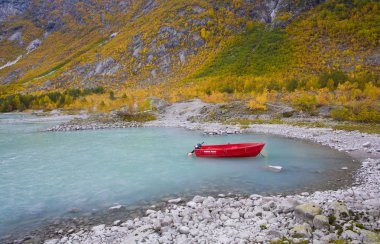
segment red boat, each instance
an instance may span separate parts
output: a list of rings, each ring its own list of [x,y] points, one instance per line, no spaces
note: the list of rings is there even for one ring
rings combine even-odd
[[[258,155],[264,147],[265,143],[241,143],[239,144],[233,144],[211,145],[204,145],[198,144],[194,150],[196,157],[254,157]]]

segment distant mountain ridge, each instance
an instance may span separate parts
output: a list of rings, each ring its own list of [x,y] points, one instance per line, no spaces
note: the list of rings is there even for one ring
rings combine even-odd
[[[101,86],[113,89],[133,85],[145,86],[186,80],[201,79],[220,74],[231,76],[239,75],[261,77],[265,80],[280,77],[291,79],[295,77],[311,76],[333,69],[341,70],[345,72],[369,72],[379,73],[380,57],[379,50],[379,3],[375,1],[348,1],[334,0],[325,2],[318,0],[273,0],[269,1],[237,0],[231,1],[215,0],[211,1],[199,0],[194,1],[126,0],[99,1],[81,0],[35,0],[31,1],[13,0],[0,0],[0,95],[12,94],[16,92],[34,92],[77,87],[84,88]],[[337,28],[341,32],[334,35],[329,33],[329,29]],[[328,23],[325,18],[332,18]],[[361,24],[358,20],[367,21]],[[271,56],[272,50],[275,56]]]

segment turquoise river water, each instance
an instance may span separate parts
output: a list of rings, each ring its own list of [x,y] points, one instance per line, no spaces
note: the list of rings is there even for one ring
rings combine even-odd
[[[137,128],[67,132],[42,132],[55,123],[51,122],[41,122],[30,120],[34,116],[26,115],[4,115],[0,116],[0,235],[24,228],[35,228],[46,220],[62,216],[74,207],[83,210],[103,209],[119,204],[128,205],[143,201],[157,200],[164,197],[177,196],[183,194],[191,195],[198,194],[238,192],[247,194],[294,191],[323,184],[330,173],[339,171],[342,166],[350,166],[353,162],[348,156],[328,148],[301,141],[269,136],[249,134],[243,135],[203,136],[202,133],[175,128]],[[266,157],[231,159],[211,159],[188,157],[186,153],[193,149],[194,144],[204,141],[208,144],[212,144],[257,141],[266,143],[263,153]],[[268,164],[284,166],[284,170],[278,173],[267,171],[262,167]]]

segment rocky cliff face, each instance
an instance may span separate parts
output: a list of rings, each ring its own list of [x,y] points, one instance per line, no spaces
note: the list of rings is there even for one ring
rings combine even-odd
[[[30,3],[30,1],[20,0],[1,0],[0,3],[0,21],[6,21],[9,17],[14,16],[21,15],[28,7]]]

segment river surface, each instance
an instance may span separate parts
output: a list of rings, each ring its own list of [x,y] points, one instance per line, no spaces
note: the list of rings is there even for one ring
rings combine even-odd
[[[238,192],[245,194],[290,192],[317,188],[334,178],[334,174],[340,174],[342,167],[353,167],[354,162],[347,155],[319,145],[296,140],[270,136],[249,134],[241,135],[205,136],[201,133],[177,128],[137,128],[65,132],[44,132],[43,130],[54,125],[53,121],[41,121],[30,115],[1,114],[0,122],[0,236],[20,230],[36,228],[45,221],[65,215],[71,209],[76,208],[85,211],[93,211],[97,209],[105,209],[116,204],[131,205],[143,201],[152,201],[171,196],[200,194]],[[211,159],[188,157],[187,152],[191,151],[194,145],[203,141],[207,144],[216,144],[258,141],[266,143],[263,153],[265,157],[230,159]],[[272,172],[265,169],[265,165],[279,165],[285,169],[281,172]]]

